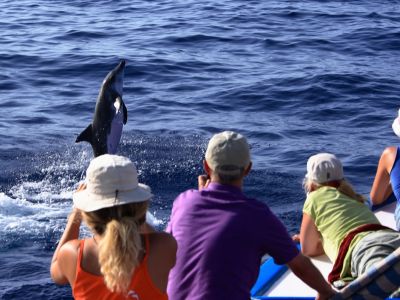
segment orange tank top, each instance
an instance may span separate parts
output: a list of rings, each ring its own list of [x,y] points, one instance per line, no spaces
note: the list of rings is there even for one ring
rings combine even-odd
[[[167,300],[168,298],[167,294],[160,291],[153,283],[148,272],[147,265],[147,261],[150,249],[148,236],[145,235],[146,254],[140,265],[136,267],[129,287],[127,297],[119,293],[114,293],[108,290],[104,282],[103,276],[94,275],[82,269],[81,264],[82,257],[84,246],[84,240],[80,240],[80,247],[77,261],[76,276],[74,287],[72,290],[74,299],[79,300],[125,300],[129,299],[140,300]]]

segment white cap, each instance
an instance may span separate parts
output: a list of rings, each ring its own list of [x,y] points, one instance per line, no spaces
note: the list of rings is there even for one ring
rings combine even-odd
[[[241,171],[249,166],[250,162],[250,153],[249,146],[245,137],[238,133],[231,131],[224,131],[213,136],[209,141],[205,156],[206,162],[212,170],[222,174],[233,175],[240,174]]]
[[[392,124],[392,128],[395,134],[399,137],[400,137],[400,108],[398,112],[398,117],[394,120]]]
[[[307,171],[306,178],[317,183],[323,183],[336,180],[342,180],[344,177],[343,168],[342,164],[338,158],[334,155],[329,153],[321,153],[314,155],[309,158],[307,164]]]
[[[138,182],[138,175],[135,165],[126,157],[115,155],[105,154],[95,158],[91,161],[86,173],[86,189],[73,193],[73,201],[75,206],[83,211],[88,212],[98,210],[103,208],[121,205],[129,203],[142,202],[148,200],[153,196],[149,187]]]

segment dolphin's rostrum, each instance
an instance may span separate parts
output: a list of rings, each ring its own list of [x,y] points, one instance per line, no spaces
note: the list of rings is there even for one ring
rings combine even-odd
[[[96,104],[93,120],[91,124],[77,137],[76,142],[86,141],[90,143],[95,157],[106,153],[115,154],[118,146],[122,131],[123,124],[126,124],[127,120],[127,109],[122,99],[123,89],[123,80],[124,76],[125,60],[121,60],[119,64],[107,75],[102,84]]]

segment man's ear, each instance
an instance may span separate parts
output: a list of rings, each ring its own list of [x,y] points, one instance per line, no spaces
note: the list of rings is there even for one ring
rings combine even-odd
[[[248,166],[245,170],[244,174],[246,177],[249,173],[252,167],[252,162],[250,162]]]
[[[208,175],[210,176],[211,169],[208,164],[206,160],[203,160],[203,166],[204,170],[207,174]]]

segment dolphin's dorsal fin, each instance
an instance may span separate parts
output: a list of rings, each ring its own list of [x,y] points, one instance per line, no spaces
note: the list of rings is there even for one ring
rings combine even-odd
[[[86,141],[90,143],[92,142],[92,124],[88,124],[90,125],[83,131],[79,134],[75,142],[77,143],[82,141]]]

